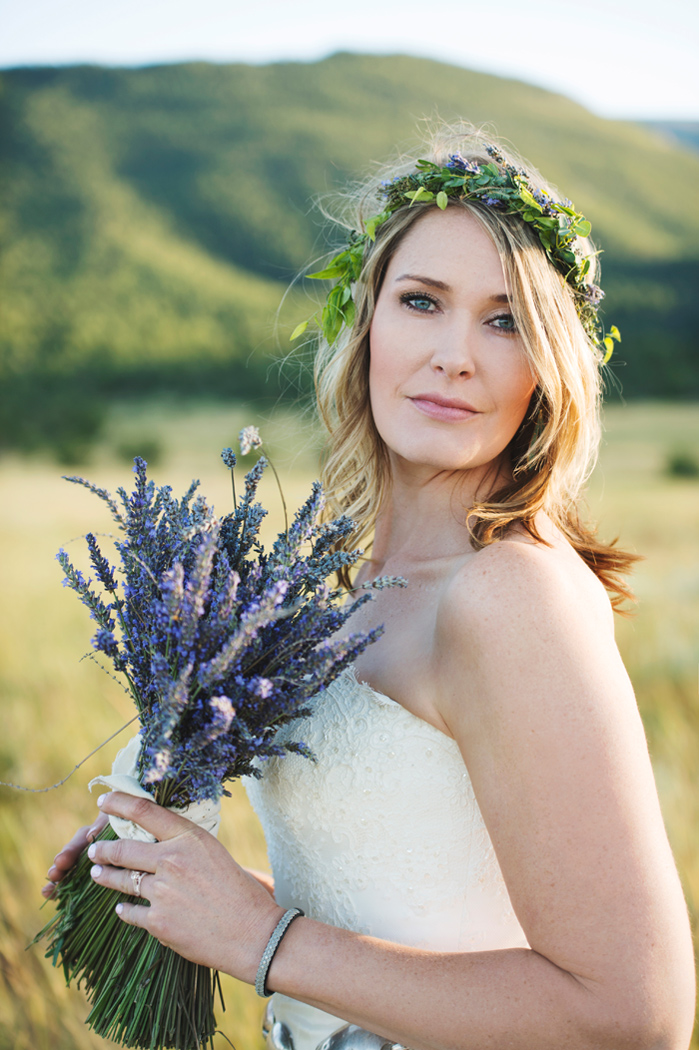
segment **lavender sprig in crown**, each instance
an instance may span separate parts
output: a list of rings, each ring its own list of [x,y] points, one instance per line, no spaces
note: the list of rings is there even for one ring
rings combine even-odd
[[[291,750],[313,757],[302,742],[276,743],[276,730],[281,725],[308,713],[308,700],[321,691],[381,633],[381,628],[338,638],[338,631],[371,593],[343,605],[344,593],[327,582],[340,567],[353,565],[361,552],[340,552],[333,549],[355,526],[346,516],[321,525],[324,496],[318,482],[288,528],[266,552],[259,541],[259,526],[266,513],[255,497],[267,461],[263,455],[245,478],[245,491],[234,512],[219,521],[192,484],[180,501],[173,497],[169,485],[158,488],[147,477],[145,460],[135,458],[136,485],[131,495],[119,488],[118,499],[82,478],[70,477],[106,502],[123,536],[114,543],[121,560],[117,570],[108,562],[92,533],[86,537],[91,565],[101,596],[62,550],[57,554],[68,586],[76,591],[98,625],[92,643],[125,677],[136,704],[141,725],[140,781],[159,803],[180,806],[225,794],[224,781],[245,774],[260,775],[260,761]],[[234,453],[228,448],[221,455],[231,471],[235,465]],[[259,447],[245,430],[241,436],[246,450]]]

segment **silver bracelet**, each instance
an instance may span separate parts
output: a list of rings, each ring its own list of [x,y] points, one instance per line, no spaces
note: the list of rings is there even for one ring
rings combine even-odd
[[[260,997],[267,997],[271,994],[266,990],[266,979],[274,956],[283,937],[294,919],[305,914],[300,908],[291,908],[286,911],[279,921],[271,935],[262,955],[257,972],[255,982],[255,990]]]

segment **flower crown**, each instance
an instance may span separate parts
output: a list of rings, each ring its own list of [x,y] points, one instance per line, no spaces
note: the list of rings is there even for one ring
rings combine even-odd
[[[591,233],[591,223],[575,210],[570,201],[556,201],[545,191],[532,186],[525,171],[508,162],[497,147],[486,144],[485,149],[491,160],[485,164],[465,159],[458,153],[451,155],[444,166],[425,160],[417,160],[416,171],[381,184],[379,195],[387,200],[384,209],[366,222],[364,233],[351,232],[348,247],[335,256],[324,270],[308,275],[312,279],[335,280],[321,313],[299,324],[291,336],[292,341],[300,336],[313,320],[317,323],[329,344],[333,344],[345,324],[351,328],[355,312],[351,286],[360,276],[367,244],[375,241],[376,231],[395,211],[406,205],[433,202],[444,211],[450,199],[477,201],[504,214],[517,215],[535,230],[551,263],[573,289],[576,310],[585,331],[593,342],[604,349],[604,364],[611,358],[615,341],[620,341],[620,333],[614,325],[604,337],[598,311],[605,292],[588,279],[592,259],[583,252],[581,241]]]

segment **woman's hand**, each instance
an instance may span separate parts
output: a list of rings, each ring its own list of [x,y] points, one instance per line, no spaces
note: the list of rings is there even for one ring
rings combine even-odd
[[[284,910],[276,905],[267,888],[237,864],[223,846],[211,835],[188,820],[149,801],[113,791],[99,800],[103,814],[113,814],[135,822],[157,837],[157,843],[146,843],[124,840],[94,842],[87,851],[93,863],[92,876],[97,883],[133,896],[135,888],[132,871],[145,872],[140,884],[140,894],[151,906],[122,903],[116,908],[124,921],[144,928],[161,942],[189,960],[233,975],[254,984],[257,968],[268,939]]]
[[[107,815],[100,813],[92,825],[86,825],[78,829],[73,837],[59,852],[55,857],[53,864],[49,869],[47,877],[50,881],[43,887],[41,893],[47,899],[53,898],[57,885],[74,866],[83,850],[91,843],[106,825],[108,821]]]

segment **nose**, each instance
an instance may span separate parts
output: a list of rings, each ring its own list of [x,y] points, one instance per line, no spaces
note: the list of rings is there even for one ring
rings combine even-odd
[[[473,351],[475,343],[475,333],[469,319],[459,316],[455,316],[450,324],[442,326],[439,333],[435,333],[435,344],[431,357],[431,366],[434,371],[450,378],[466,377],[473,374],[475,370],[475,359]]]

